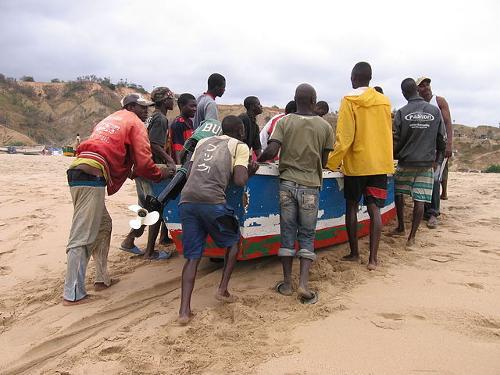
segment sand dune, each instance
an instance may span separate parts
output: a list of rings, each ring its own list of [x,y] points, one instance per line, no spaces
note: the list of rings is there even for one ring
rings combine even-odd
[[[69,158],[16,155],[0,155],[0,331],[0,374],[61,374],[199,374],[246,373],[257,374],[500,374],[500,246],[500,175],[451,173],[449,200],[442,203],[444,213],[440,227],[433,231],[423,227],[418,235],[419,250],[408,252],[403,249],[404,239],[386,236],[391,227],[385,227],[380,250],[381,267],[371,274],[363,265],[342,263],[339,259],[346,251],[346,244],[322,251],[312,270],[311,281],[320,294],[320,302],[313,306],[300,305],[295,298],[277,295],[271,288],[281,276],[281,266],[275,257],[238,263],[230,287],[241,299],[233,305],[221,305],[213,298],[220,276],[220,265],[203,259],[199,272],[192,304],[198,315],[189,327],[180,327],[175,323],[179,302],[180,274],[183,260],[178,257],[165,262],[147,262],[118,250],[119,242],[127,232],[130,216],[125,207],[136,200],[134,185],[129,181],[121,191],[107,200],[114,226],[110,254],[110,272],[121,282],[107,291],[96,293],[92,291],[93,261],[89,266],[88,290],[93,294],[91,303],[70,308],[60,305],[65,267],[65,247],[72,215],[71,199],[64,179]],[[361,246],[366,261],[367,239],[362,239]],[[145,245],[145,236],[137,244]]]

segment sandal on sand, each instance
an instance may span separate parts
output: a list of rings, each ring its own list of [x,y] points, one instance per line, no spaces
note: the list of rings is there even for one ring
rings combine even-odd
[[[131,253],[137,255],[143,255],[144,253],[141,249],[136,246],[135,246],[132,248],[126,248],[122,246],[120,246],[119,249],[123,251]]]
[[[318,292],[312,291],[309,292],[313,295],[311,297],[307,297],[303,295],[301,296],[299,296],[299,301],[303,304],[313,304],[317,303],[319,299],[318,294]]]
[[[215,297],[218,301],[225,303],[233,303],[237,301],[237,297],[233,295],[225,296],[218,294],[216,294]]]
[[[285,291],[282,287],[286,284],[285,283],[284,281],[280,281],[275,285],[274,290],[278,293],[285,296],[291,296],[293,293],[293,289],[292,291],[291,287],[289,291]]]
[[[155,252],[154,251],[152,259],[151,257],[150,260],[155,261],[167,260],[167,259],[171,258],[172,254],[172,252],[164,251],[163,250],[161,251]]]

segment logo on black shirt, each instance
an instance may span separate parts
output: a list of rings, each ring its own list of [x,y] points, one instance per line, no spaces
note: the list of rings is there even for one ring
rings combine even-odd
[[[414,112],[405,116],[405,119],[409,121],[432,121],[434,120],[434,116],[432,114],[421,112]]]

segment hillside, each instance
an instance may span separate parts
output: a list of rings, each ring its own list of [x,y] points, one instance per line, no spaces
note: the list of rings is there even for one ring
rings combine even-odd
[[[77,132],[84,139],[89,136],[95,124],[103,118],[120,108],[119,101],[125,94],[136,91],[133,87],[110,84],[107,80],[93,81],[82,80],[67,82],[46,83],[38,82],[24,82],[6,78],[0,74],[0,144],[42,144],[60,146],[73,143]],[[483,169],[492,164],[500,164],[500,129],[487,126],[479,126],[475,128],[454,124],[455,141],[454,146],[455,156],[452,170]],[[237,115],[245,111],[243,105],[219,105],[220,114],[222,118],[230,114]],[[258,117],[258,123],[262,127],[268,119],[281,111],[278,107],[264,107],[264,113]],[[330,113],[325,117],[333,127],[336,123],[336,114]],[[179,114],[176,108],[167,115],[171,119]]]

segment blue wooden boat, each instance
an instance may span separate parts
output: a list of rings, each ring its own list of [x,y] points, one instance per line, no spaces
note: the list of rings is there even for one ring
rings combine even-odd
[[[278,166],[274,164],[262,164],[254,177],[250,178],[246,187],[242,188],[230,186],[226,192],[228,204],[234,208],[240,223],[241,234],[238,259],[243,260],[276,255],[280,245],[279,188],[279,179]],[[343,195],[343,177],[341,173],[324,170],[323,175],[323,187],[321,191],[315,242],[315,249],[323,248],[348,241],[345,225],[345,201]],[[178,251],[182,254],[182,230],[180,218],[178,212],[178,199],[169,202],[164,208],[163,216]],[[389,222],[395,215],[393,178],[389,176],[388,185],[388,197],[384,206],[381,210],[383,224]],[[368,235],[370,222],[366,206],[361,202],[358,214],[358,236]],[[214,257],[223,257],[225,250],[217,247],[209,237],[203,256]],[[154,192],[157,196],[167,184],[165,183],[154,184]]]

